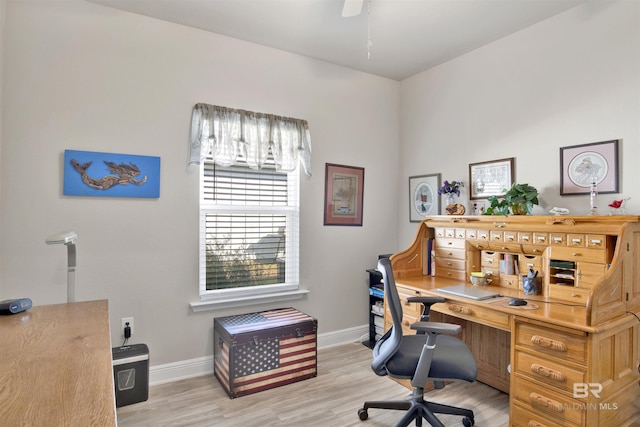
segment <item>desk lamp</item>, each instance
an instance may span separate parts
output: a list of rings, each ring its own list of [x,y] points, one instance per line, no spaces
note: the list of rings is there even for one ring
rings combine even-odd
[[[45,239],[47,245],[64,244],[67,248],[68,259],[67,276],[67,302],[75,302],[75,282],[76,260],[76,247],[77,233],[73,232],[64,232],[52,235]]]

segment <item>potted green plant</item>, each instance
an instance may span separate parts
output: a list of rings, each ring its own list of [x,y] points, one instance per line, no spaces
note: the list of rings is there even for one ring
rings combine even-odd
[[[506,191],[505,195],[500,198],[497,196],[492,196],[488,198],[490,205],[485,214],[490,215],[508,215],[510,210],[513,215],[529,215],[534,205],[539,205],[538,195],[540,194],[536,188],[526,183],[524,184],[513,184],[510,189]]]

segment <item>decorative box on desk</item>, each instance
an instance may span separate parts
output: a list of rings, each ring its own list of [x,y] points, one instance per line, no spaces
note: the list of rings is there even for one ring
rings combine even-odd
[[[231,398],[254,393],[317,376],[317,320],[293,308],[282,308],[273,310],[216,318],[214,320],[214,373]]]

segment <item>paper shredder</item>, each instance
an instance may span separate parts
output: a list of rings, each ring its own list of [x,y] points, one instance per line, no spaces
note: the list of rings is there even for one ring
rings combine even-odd
[[[116,407],[124,406],[148,400],[149,376],[149,351],[146,344],[135,344],[121,347],[116,347],[112,348],[113,371],[115,389]]]

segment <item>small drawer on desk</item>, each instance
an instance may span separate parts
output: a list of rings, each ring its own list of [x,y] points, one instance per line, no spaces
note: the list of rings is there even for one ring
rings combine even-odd
[[[500,272],[499,266],[482,266],[481,270],[485,275],[488,278],[494,280],[499,280]],[[495,286],[498,283],[494,283]]]
[[[490,238],[489,230],[484,230],[478,229],[476,235],[476,239],[479,241],[483,241],[487,242],[491,239]]]
[[[521,244],[522,251],[524,254],[536,256],[540,256],[545,252],[546,248],[546,246],[533,245],[527,245],[523,244],[522,246]]]
[[[489,245],[490,246],[488,241],[482,241],[476,240],[474,241],[469,241],[470,245],[474,248],[480,250],[485,250],[489,249]]]
[[[522,244],[533,244],[533,236],[531,232],[518,232],[518,242]]]
[[[504,231],[503,236],[503,241],[506,243],[518,243],[518,233],[514,231]]]
[[[586,247],[586,240],[585,235],[581,234],[567,234],[566,242],[566,246],[573,247]]]
[[[501,231],[490,230],[490,241],[495,242],[503,242],[503,232]]]
[[[566,366],[566,365],[554,362],[523,351],[516,351],[515,356],[514,371],[528,378],[542,382],[554,387],[561,391],[572,393],[573,391],[574,383],[582,383],[586,382],[586,376],[585,372]]]
[[[489,248],[496,251],[505,252],[520,253],[522,250],[522,246],[517,243],[509,243],[493,241],[489,243]]]
[[[531,323],[516,319],[514,334],[516,334],[515,341],[516,345],[537,352],[558,358],[560,360],[568,360],[583,364],[586,362],[587,347],[587,340],[586,333],[579,331],[571,331],[564,329],[556,329],[543,326],[537,323]]]
[[[442,304],[437,304],[433,306],[434,309],[443,313],[466,319],[472,321],[504,330],[509,330],[510,318],[509,314],[478,306],[455,301],[449,301],[449,300]]]
[[[587,288],[577,288],[574,286],[568,286],[553,284],[549,284],[549,297],[577,303],[587,304],[586,303],[591,291]]]
[[[447,238],[437,238],[435,241],[435,249],[446,249],[448,248],[453,249],[465,249],[465,239]]]
[[[610,246],[616,246],[613,244],[610,245],[610,240],[604,235],[596,235],[588,234],[585,241],[586,247],[591,248],[597,249],[601,248],[602,249],[606,249]]]
[[[511,275],[501,274],[499,277],[499,284],[501,287],[505,287],[513,289],[518,289],[519,287],[519,276],[515,275]]]
[[[549,242],[549,237],[548,233],[534,232],[533,233],[533,244],[543,245],[547,245]]]
[[[443,258],[463,260],[465,259],[465,252],[463,249],[443,248],[436,248],[435,253],[436,259]]]
[[[586,412],[585,403],[562,394],[553,391],[547,387],[525,380],[518,375],[514,375],[510,378],[512,382],[511,387],[512,394],[511,398],[531,412],[540,414],[544,420],[552,420],[564,426],[583,426],[585,420]]]
[[[447,268],[439,268],[436,264],[436,276],[446,278],[463,282],[467,281],[467,273],[463,270],[458,270]]]
[[[565,233],[550,233],[549,243],[553,246],[566,246],[566,242],[567,236]]]
[[[436,268],[441,268],[457,270],[464,270],[466,264],[464,259],[455,259],[436,257]]]
[[[487,251],[483,251],[481,255],[481,263],[483,266],[494,267],[499,267],[500,260],[500,256],[501,254],[497,252]]]
[[[582,262],[603,263],[608,263],[607,256],[607,251],[603,249],[573,248],[575,247],[551,247],[551,259]]]
[[[519,269],[522,275],[526,275],[530,268],[536,271],[541,271],[543,263],[542,262],[542,257],[538,256],[524,255],[519,257],[518,262]]]

